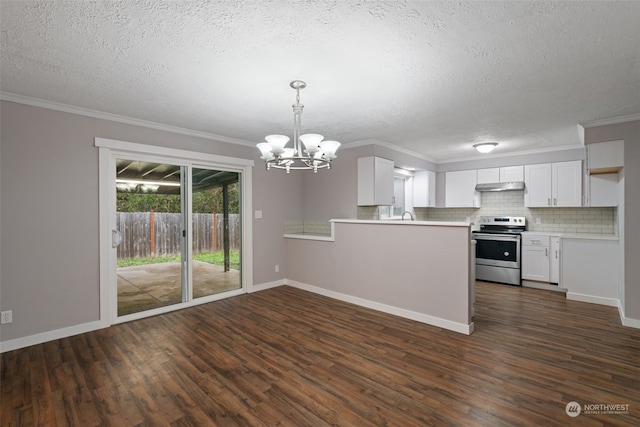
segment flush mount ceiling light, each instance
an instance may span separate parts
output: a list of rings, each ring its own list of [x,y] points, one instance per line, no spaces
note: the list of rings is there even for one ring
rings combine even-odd
[[[306,87],[306,82],[294,79],[289,85],[296,91],[296,103],[292,105],[294,114],[293,131],[293,147],[285,147],[290,137],[283,135],[269,135],[265,137],[266,142],[258,143],[257,147],[261,152],[261,159],[265,160],[267,171],[271,168],[284,169],[288,173],[292,170],[311,170],[315,172],[322,168],[330,169],[332,160],[336,158],[335,152],[341,144],[336,141],[323,141],[324,137],[319,134],[306,134],[300,135],[301,117],[304,107],[300,102],[300,91]]]
[[[484,154],[489,153],[499,144],[495,142],[487,142],[485,143],[481,143],[473,145],[474,148],[479,152]]]

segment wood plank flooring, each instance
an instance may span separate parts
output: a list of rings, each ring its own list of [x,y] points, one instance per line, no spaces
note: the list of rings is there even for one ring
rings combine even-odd
[[[0,420],[1,426],[139,426],[325,426],[415,426],[438,425],[484,426],[546,425],[619,426],[640,425],[640,330],[621,326],[617,309],[567,300],[559,293],[485,283],[478,284],[474,335],[467,336],[344,303],[286,286],[237,297],[2,354]],[[628,404],[628,414],[585,413],[588,404]],[[571,400],[581,404],[584,412],[572,419],[564,410]]]

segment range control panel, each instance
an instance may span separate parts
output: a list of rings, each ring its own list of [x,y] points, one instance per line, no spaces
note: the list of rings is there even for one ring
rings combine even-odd
[[[515,217],[505,216],[501,217],[487,216],[480,216],[480,225],[501,225],[506,227],[511,226],[517,226],[522,227],[526,226],[526,217]]]

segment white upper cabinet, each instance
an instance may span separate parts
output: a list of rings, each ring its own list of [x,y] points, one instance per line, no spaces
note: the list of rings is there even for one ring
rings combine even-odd
[[[413,180],[413,207],[436,207],[436,172],[426,171],[419,171],[415,172]]]
[[[568,162],[552,163],[552,195],[554,207],[582,207],[582,161],[570,161]]]
[[[500,168],[488,168],[484,169],[477,169],[477,184],[487,184],[496,183],[500,182]]]
[[[619,177],[618,172],[623,168],[624,156],[624,141],[612,141],[610,142],[596,143],[587,145],[587,159],[588,179],[587,183],[588,205],[594,207],[615,206],[619,206],[620,194]]]
[[[551,164],[536,164],[534,165],[525,165],[524,170],[524,180],[525,184],[524,203],[526,207],[551,207]]]
[[[624,161],[624,141],[612,141],[608,142],[587,144],[588,160],[588,166],[589,174],[597,174],[616,173],[623,167]]]
[[[480,193],[476,192],[475,189],[477,182],[477,170],[465,170],[463,171],[446,172],[445,179],[445,207],[471,207],[480,208]]]
[[[357,159],[357,202],[359,206],[389,206],[393,204],[394,186],[394,161],[374,156],[368,157],[362,157]]]
[[[506,182],[522,182],[524,179],[524,166],[510,166],[508,167],[493,168],[477,169],[477,184],[503,183]]]
[[[524,170],[525,192],[524,201],[525,207],[578,207],[582,206],[582,161],[573,161],[548,164],[525,165]]]
[[[503,167],[499,168],[500,182],[520,182],[524,181],[524,166],[511,166],[509,167]]]

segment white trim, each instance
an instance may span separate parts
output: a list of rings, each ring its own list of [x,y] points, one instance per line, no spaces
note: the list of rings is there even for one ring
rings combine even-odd
[[[312,234],[289,234],[285,233],[283,238],[299,239],[308,240],[323,241],[334,242],[336,239],[332,236],[310,235]]]
[[[248,290],[248,293],[256,292],[265,290],[285,285],[286,284],[286,280],[284,279],[280,279],[275,281],[263,283],[255,285],[252,286],[252,289]]]
[[[385,141],[377,139],[367,139],[363,140],[359,140],[351,143],[346,143],[341,146],[341,150],[355,148],[372,145],[375,145],[387,148],[400,153],[405,154],[424,160],[437,164],[439,162],[431,157],[400,146],[395,145]]]
[[[339,300],[375,310],[405,318],[460,333],[470,335],[474,330],[474,324],[472,321],[469,325],[448,320],[388,305],[336,292],[292,280],[286,279],[286,284],[293,287]]]
[[[129,142],[104,138],[96,137],[94,143],[95,147],[102,147],[120,151],[146,155],[152,154],[173,157],[173,158],[186,159],[194,163],[199,161],[204,162],[224,163],[228,165],[239,166],[254,166],[254,161],[247,159],[196,152],[192,151]]]
[[[601,126],[616,124],[633,121],[640,120],[640,114],[632,114],[629,115],[611,118],[605,119],[600,119],[588,121],[580,124],[585,128],[591,128]]]
[[[617,307],[620,305],[620,301],[618,299],[595,296],[589,295],[570,292],[566,292],[566,299],[570,300],[591,303],[608,306]]]
[[[630,327],[640,329],[640,319],[637,319],[629,318],[625,316],[621,301],[617,301],[619,302],[618,307],[618,309],[622,325],[628,327]]]
[[[254,143],[240,139],[228,137],[159,123],[100,111],[70,105],[6,92],[0,92],[0,99],[8,101],[58,111],[89,117],[138,126],[168,132],[239,145],[255,147]]]
[[[498,158],[504,158],[548,153],[562,151],[579,150],[584,148],[584,145],[578,144],[576,145],[567,145],[528,150],[503,153],[491,153],[491,159]],[[470,156],[465,157],[436,161],[437,164],[445,164],[469,161],[473,161],[486,160],[488,157]]]
[[[0,342],[0,353],[2,353],[30,346],[44,343],[50,341],[60,339],[101,329],[109,325],[104,325],[102,321],[95,321],[87,323],[41,333],[11,340]]]
[[[103,245],[107,245],[111,246],[112,235],[112,229],[116,229],[110,214],[106,214],[115,208],[111,199],[115,197],[115,186],[110,185],[111,153],[109,149],[101,147],[99,150],[99,210],[98,214],[99,218],[99,278],[100,284],[99,288],[100,302],[100,307],[99,320],[104,327],[109,326],[112,318],[110,310],[112,295],[117,298],[114,291],[113,294],[109,286],[102,286],[114,282],[115,266],[111,265],[111,256],[110,251],[104,250]]]
[[[185,308],[249,292],[252,288],[253,276],[252,213],[252,174],[253,160],[216,155],[101,138],[95,137],[95,144],[99,149],[99,168],[100,250],[100,323],[106,326]],[[188,302],[146,311],[139,315],[117,316],[117,289],[112,285],[116,282],[115,251],[111,246],[111,230],[115,228],[115,215],[115,186],[111,185],[115,178],[115,157],[122,157],[161,162],[168,162],[182,166],[215,168],[239,173],[241,182],[242,244],[242,281],[240,289],[202,298],[192,299]]]
[[[386,148],[424,160],[431,162],[435,165],[454,163],[469,161],[476,161],[486,159],[485,157],[474,156],[458,157],[447,159],[436,159],[414,151],[400,147],[384,141],[376,139],[367,139],[350,143],[346,143],[341,146],[341,150],[373,145],[381,146]],[[561,151],[578,150],[583,148],[585,144],[556,146],[529,150],[504,153],[492,153],[490,158],[505,158],[526,155],[544,154],[545,153]]]

